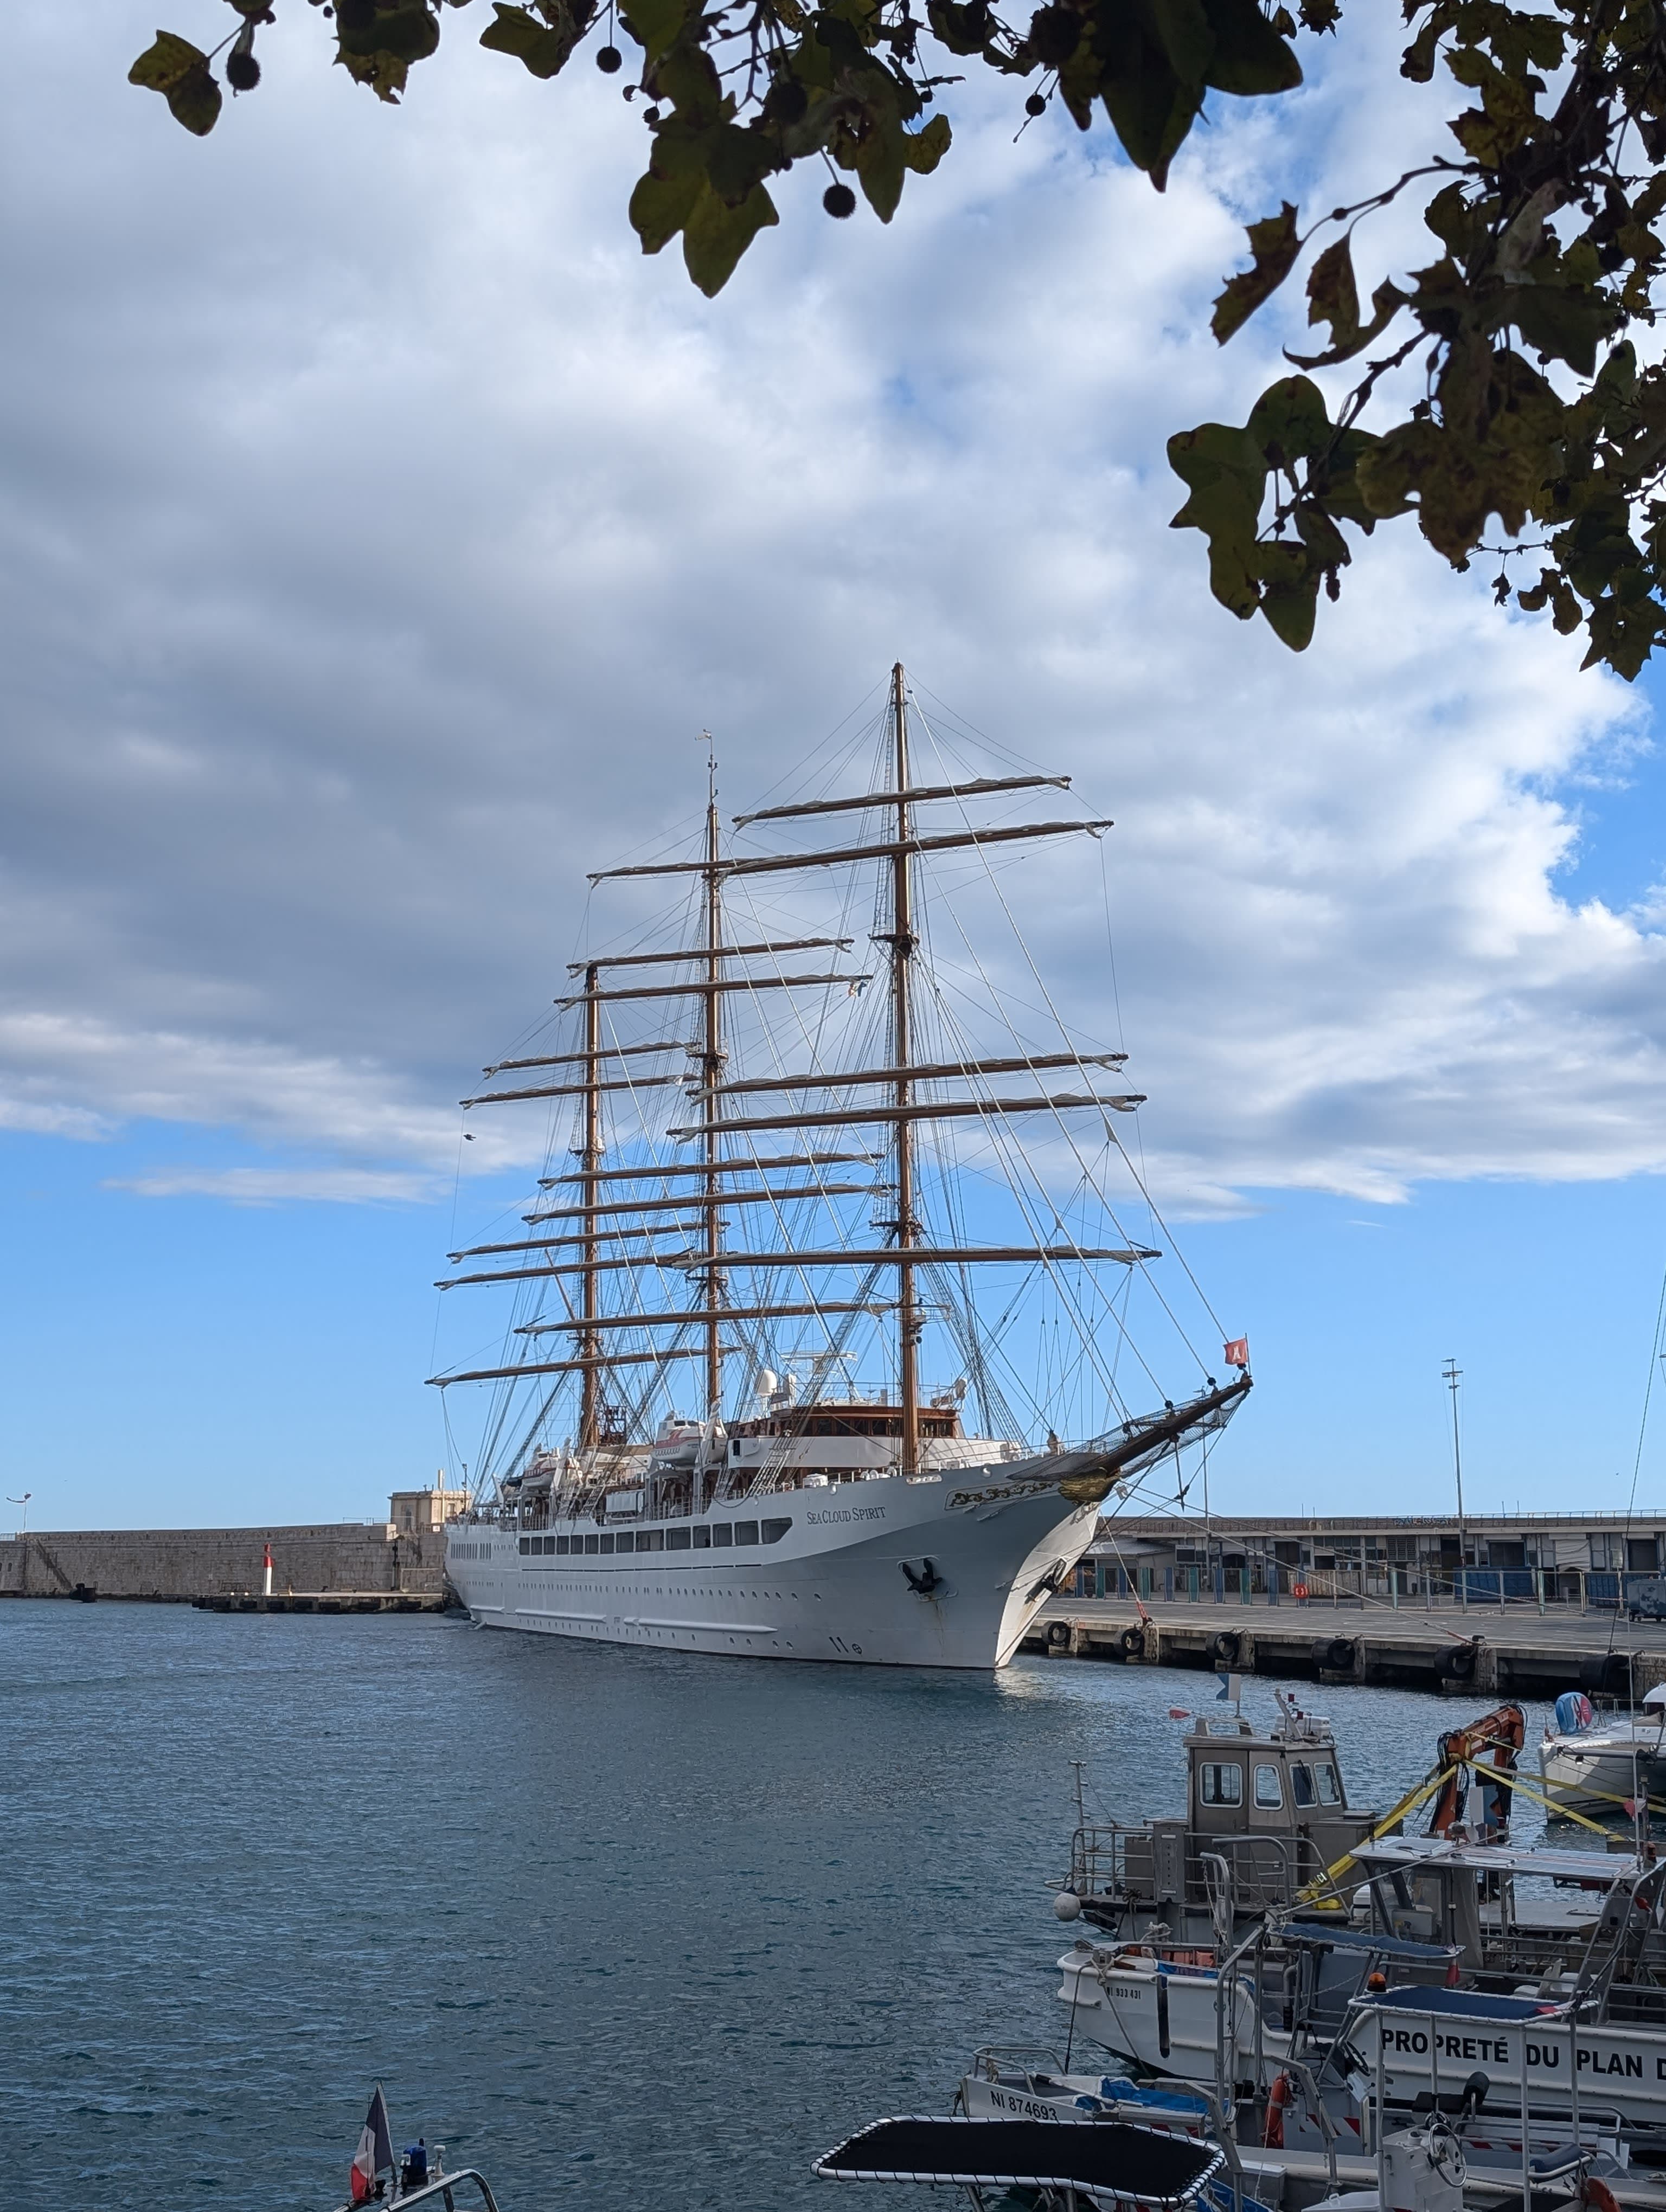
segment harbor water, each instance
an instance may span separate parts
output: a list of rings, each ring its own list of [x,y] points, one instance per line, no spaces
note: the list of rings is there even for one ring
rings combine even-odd
[[[1062,2043],[1053,1963],[1069,1941],[1050,1905],[1073,1824],[1078,1760],[1091,1815],[1132,1819],[1182,1809],[1184,1768],[1170,1708],[1212,1698],[1213,1676],[1085,1662],[1026,1659],[996,1678],[703,1658],[478,1632],[451,1619],[225,1616],[180,1608],[16,1601],[0,1608],[6,1773],[0,1819],[9,1904],[0,1944],[8,2212],[211,2204],[336,2207],[372,2085],[385,2084],[398,2142],[444,2142],[449,2164],[478,2162],[508,2212],[566,2205],[588,2212],[772,2212],[835,2202],[809,2161],[859,2124],[885,2113],[943,2110],[970,2051],[982,2041]],[[1385,1806],[1431,1765],[1437,1735],[1487,1702],[1345,1687],[1299,1694],[1333,1717],[1354,1801]],[[1272,1686],[1246,1682],[1245,1712],[1271,1717]],[[1537,1810],[1521,1802],[1518,1838],[1542,1832]],[[1546,1709],[1529,1709],[1529,1769]],[[875,2212],[915,2196],[869,2189]]]

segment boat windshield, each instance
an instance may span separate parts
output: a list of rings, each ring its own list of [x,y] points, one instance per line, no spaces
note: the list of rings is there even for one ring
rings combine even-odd
[[[1320,1802],[1325,1806],[1337,1806],[1342,1803],[1342,1795],[1335,1765],[1329,1761],[1317,1764],[1316,1771]]]
[[[1294,1803],[1298,1808],[1313,1807],[1316,1802],[1315,1786],[1311,1771],[1306,1765],[1297,1763],[1292,1765],[1291,1771]]]

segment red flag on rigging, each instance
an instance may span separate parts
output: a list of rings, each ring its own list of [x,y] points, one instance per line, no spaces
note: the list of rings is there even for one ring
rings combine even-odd
[[[1250,1364],[1247,1336],[1227,1341],[1223,1347],[1225,1364],[1246,1371]]]

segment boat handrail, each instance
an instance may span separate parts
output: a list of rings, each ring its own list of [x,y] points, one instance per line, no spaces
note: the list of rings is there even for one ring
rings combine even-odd
[[[991,2080],[996,2079],[996,2070],[1002,2062],[1016,2064],[1031,2060],[1045,2059],[1053,2075],[1063,2076],[1065,2068],[1055,2048],[1039,2045],[986,2045],[979,2046],[974,2052],[969,2071]],[[1026,2065],[1024,2070],[1032,2072],[1037,2069]]]
[[[436,2197],[443,2202],[446,2212],[455,2212],[451,2194],[459,2184],[471,2181],[478,2185],[485,2212],[498,2212],[496,2198],[484,2176],[477,2168],[463,2167],[435,2174],[425,2185],[374,2201],[375,2212],[413,2212],[413,2209]],[[341,2212],[354,2212],[354,2207],[341,2207]]]
[[[1261,1831],[1236,1835],[1216,1835],[1174,1825],[1181,1844],[1177,1872],[1183,1899],[1170,1901],[1208,1902],[1207,1858],[1224,1859],[1230,1871],[1231,1902],[1235,1913],[1260,1912],[1287,1905],[1294,1899],[1304,1877],[1304,1867],[1321,1857],[1310,1837]],[[1157,1840],[1149,1825],[1107,1822],[1081,1826],[1073,1832],[1067,1887],[1077,1897],[1120,1899],[1154,1887],[1158,1875]]]

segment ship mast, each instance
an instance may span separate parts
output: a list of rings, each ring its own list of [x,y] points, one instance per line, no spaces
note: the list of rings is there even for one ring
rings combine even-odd
[[[599,1313],[599,1239],[596,1216],[601,1156],[600,1011],[598,965],[592,963],[585,969],[584,1137],[579,1157],[581,1178],[583,1261],[581,1291],[581,1319],[583,1323],[581,1413],[578,1441],[581,1449],[594,1448],[599,1437],[598,1408],[601,1382],[599,1364],[600,1341],[594,1325]]]
[[[706,990],[701,1072],[702,1090],[710,1104],[711,1124],[703,1139],[704,1174],[702,1206],[708,1265],[704,1273],[706,1417],[711,1434],[721,1419],[722,1398],[721,1316],[723,1279],[718,1266],[719,1210],[723,1200],[720,1121],[722,1117],[721,1082],[725,1059],[722,1020],[722,896],[714,753],[708,737],[708,798],[706,830],[705,908]]]
[[[910,794],[904,669],[899,660],[891,670],[896,805],[895,849],[892,856],[891,929],[892,1066],[896,1069],[894,1160],[897,1209],[894,1227],[898,1247],[907,1251],[917,1245],[919,1228],[914,1208],[914,1169],[910,1066],[912,1046],[911,963],[915,944],[912,922],[913,806]],[[904,1260],[898,1264],[897,1309],[901,1418],[900,1471],[906,1478],[919,1473],[918,1348],[922,1323],[917,1309],[915,1266]]]
[[[1068,778],[1030,774],[914,785],[906,674],[900,660],[891,671],[885,787],[787,803],[735,817],[738,827],[857,814],[885,827],[860,843],[726,854],[718,812],[714,755],[708,738],[705,835],[690,857],[594,871],[590,880],[695,878],[703,896],[697,925],[681,945],[598,955],[569,965],[583,987],[556,1000],[558,1009],[584,1008],[581,1048],[499,1061],[486,1074],[523,1079],[465,1101],[466,1106],[582,1096],[582,1139],[572,1172],[544,1182],[577,1200],[529,1211],[526,1225],[566,1224],[523,1240],[471,1246],[452,1256],[517,1261],[447,1279],[442,1288],[579,1278],[579,1296],[562,1317],[524,1324],[522,1337],[566,1336],[571,1355],[433,1377],[435,1383],[581,1375],[580,1446],[593,1450],[602,1441],[603,1374],[614,1364],[700,1361],[708,1435],[721,1419],[725,1358],[757,1349],[722,1340],[735,1324],[801,1316],[896,1315],[899,1474],[921,1473],[921,1270],[939,1267],[1137,1265],[1160,1255],[1146,1246],[1091,1246],[1072,1240],[1061,1218],[1057,1237],[1014,1244],[971,1244],[929,1234],[916,1195],[916,1124],[1132,1112],[1142,1095],[1100,1088],[1057,1092],[1042,1079],[1052,1070],[1119,1068],[1123,1054],[1067,1049],[948,1059],[922,1054],[915,1024],[916,861],[952,853],[1104,832],[1110,820],[1054,818],[930,830],[927,808],[939,803],[1068,787]],[[836,935],[725,943],[726,887],[731,878],[838,869],[879,861],[881,906],[873,941],[889,953],[889,1048],[878,1066],[839,1068],[819,1064],[727,1080],[726,994],[861,988],[871,978],[838,965],[781,962],[783,954],[849,952],[852,939]],[[757,1221],[757,1207],[827,1202],[886,1188],[825,1182],[821,1171],[850,1162],[873,1167],[887,1152],[895,1210],[873,1244],[834,1231],[726,1235],[728,1213]],[[696,1146],[690,1158],[604,1168],[603,1093],[683,1087],[692,1109],[663,1135]],[[702,1017],[685,1042],[654,1012],[653,1042],[602,1043],[602,1001],[655,1008],[698,1000]],[[739,1307],[727,1305],[732,1281],[793,1272],[860,1269],[869,1279],[854,1299],[745,1288]],[[628,1276],[683,1274],[689,1289],[649,1311],[634,1293],[615,1311],[603,1306]],[[677,1333],[656,1349],[606,1352],[612,1330]],[[860,1150],[815,1148],[818,1131],[866,1136]],[[778,1132],[798,1138],[806,1149],[760,1152],[757,1140]],[[870,1282],[895,1269],[896,1296],[873,1299]],[[810,1183],[777,1182],[775,1170],[812,1170]],[[682,1073],[651,1066],[660,1054],[682,1055]],[[618,968],[641,975],[602,983],[603,971]],[[639,1054],[650,1068],[633,1077],[623,1063]],[[816,1092],[847,1093],[847,1103],[823,1103]],[[997,1075],[1031,1079],[991,1091]]]

